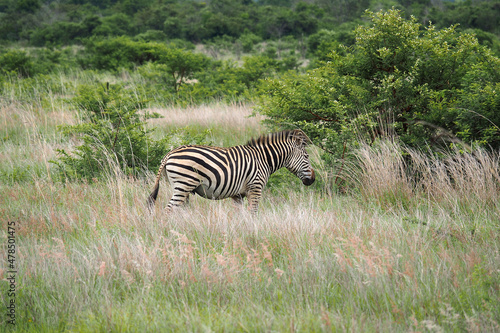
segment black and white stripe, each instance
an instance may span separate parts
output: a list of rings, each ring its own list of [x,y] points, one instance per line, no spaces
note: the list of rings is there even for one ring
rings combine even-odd
[[[173,188],[173,195],[167,207],[167,211],[171,211],[173,207],[178,206],[185,202],[190,193],[196,193],[203,197],[210,199],[219,199],[232,198],[236,201],[241,203],[243,198],[247,196],[251,212],[256,212],[262,191],[272,173],[284,167],[301,179],[304,185],[310,186],[315,181],[315,174],[312,168],[305,147],[312,142],[303,131],[299,130],[283,131],[254,139],[243,145],[227,148],[195,145],[181,146],[168,153],[162,160],[153,190],[148,199],[148,203],[151,209],[157,198],[161,176],[165,174]]]

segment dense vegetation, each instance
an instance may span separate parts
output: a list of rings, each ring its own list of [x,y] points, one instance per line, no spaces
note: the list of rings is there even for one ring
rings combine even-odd
[[[428,0],[406,1],[373,1],[365,0],[361,1],[319,0],[305,2],[294,0],[243,0],[179,1],[175,0],[151,1],[110,0],[106,1],[91,1],[71,0],[51,1],[29,0],[20,1],[2,0],[0,6],[2,17],[0,28],[0,39],[7,41],[23,41],[34,46],[49,46],[79,43],[84,39],[94,36],[135,36],[142,39],[153,40],[180,39],[195,43],[224,39],[246,43],[249,39],[258,38],[266,40],[287,37],[304,38],[323,29],[335,31],[337,40],[344,43],[350,39],[343,35],[358,21],[366,8],[375,11],[393,8],[404,9],[407,15],[415,15],[424,25],[432,20],[440,29],[459,22],[462,29],[478,29],[482,31],[481,36],[488,43],[498,42],[500,5],[498,1],[432,1]]]
[[[16,325],[0,322],[2,329],[24,332],[167,331],[366,331],[396,332],[451,331],[500,332],[500,155],[499,1],[382,1],[318,0],[303,2],[290,0],[192,1],[0,0],[0,199],[0,262],[16,265],[16,296],[10,296],[6,270],[0,269],[0,297],[4,303],[16,300]],[[145,203],[160,160],[169,149],[187,143],[233,146],[270,130],[299,127],[306,131],[316,143],[308,149],[316,174],[316,182],[307,188],[285,169],[272,176],[265,190],[259,213],[254,217],[228,200],[215,202],[193,196],[188,207],[167,215],[162,212],[172,188],[164,186],[155,213],[149,214]],[[15,237],[15,260],[8,256],[8,237]]]
[[[77,166],[75,158],[61,150],[63,174],[93,178],[101,169],[103,155],[93,162],[83,162],[96,147],[90,147],[92,142],[102,142],[107,152],[117,158],[117,163],[133,174],[149,168],[158,161],[162,143],[151,142],[146,131],[141,128],[149,116],[137,116],[141,108],[153,105],[190,105],[222,100],[229,102],[258,102],[258,108],[276,128],[299,127],[305,130],[324,151],[326,160],[343,156],[361,142],[374,142],[379,138],[396,138],[413,147],[441,147],[456,143],[466,147],[478,144],[494,150],[500,148],[499,109],[500,61],[494,54],[498,47],[498,1],[468,2],[406,2],[394,5],[405,9],[361,15],[365,7],[382,8],[389,6],[387,2],[263,2],[218,0],[206,3],[193,1],[141,2],[74,2],[4,1],[0,6],[3,13],[2,42],[12,45],[0,52],[0,86],[7,91],[16,75],[28,87],[36,80],[45,82],[50,89],[63,90],[53,76],[78,70],[90,73],[108,73],[112,75],[111,91],[92,94],[80,92],[95,88],[83,86],[77,89],[79,97],[67,100],[82,111],[81,116],[93,125],[85,129],[81,127],[66,128],[66,133],[80,133],[85,143],[76,152],[83,164]],[[107,100],[135,94],[137,107],[130,107],[126,101],[111,107],[131,121],[130,125],[139,133],[130,132],[108,112]],[[132,137],[128,153],[117,145],[117,138],[124,133]],[[122,77],[139,76],[142,82],[132,89]],[[109,126],[101,127],[91,115],[102,114]],[[468,12],[471,16],[456,15],[458,25],[445,26],[457,12]],[[90,128],[107,128],[110,133],[100,133],[111,140],[104,140]],[[107,96],[112,91],[122,91],[119,95]],[[100,82],[100,86],[109,86],[110,82]]]
[[[500,59],[492,55],[491,50],[480,46],[474,36],[456,31],[454,27],[438,30],[432,25],[423,27],[414,19],[404,20],[396,10],[369,14],[373,25],[356,28],[356,42],[350,49],[340,48],[330,53],[330,60],[303,74],[289,73],[283,77],[269,81],[267,90],[272,98],[267,98],[261,109],[273,123],[303,128],[326,150],[340,155],[344,149],[358,143],[362,136],[366,142],[373,142],[378,138],[397,138],[406,144],[415,147],[448,145],[452,143],[465,145],[478,144],[495,149],[500,148]]]

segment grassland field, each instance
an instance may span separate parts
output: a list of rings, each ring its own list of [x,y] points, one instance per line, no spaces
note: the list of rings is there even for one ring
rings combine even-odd
[[[265,192],[257,215],[253,216],[229,200],[211,201],[192,196],[189,205],[168,215],[163,212],[172,189],[162,182],[156,213],[148,214],[145,204],[153,183],[154,173],[142,179],[125,178],[118,170],[104,179],[91,182],[63,182],[58,179],[51,161],[57,158],[57,149],[70,149],[79,143],[77,138],[62,135],[56,126],[78,123],[77,111],[63,100],[74,93],[73,78],[61,75],[61,89],[56,92],[35,88],[30,90],[14,84],[2,92],[0,103],[0,173],[0,331],[39,332],[446,332],[500,332],[500,185],[498,157],[481,152],[468,159],[455,155],[447,166],[410,150],[420,162],[423,182],[417,187],[404,177],[403,164],[394,155],[395,147],[388,143],[379,148],[361,147],[357,153],[360,167],[346,166],[340,176],[356,185],[346,193],[326,189],[339,171],[323,165],[314,146],[311,153],[318,177],[318,186],[303,188],[299,181],[283,172],[275,177]],[[228,146],[242,143],[267,131],[258,115],[251,118],[252,105],[219,103],[182,108],[151,104],[150,108],[164,117],[148,120],[155,138],[160,138],[171,129],[189,126],[193,131],[210,129],[210,141],[215,145]],[[9,296],[8,222],[15,222],[15,296]],[[15,299],[15,326],[9,323],[7,304]],[[455,171],[455,181],[451,183],[445,175]]]

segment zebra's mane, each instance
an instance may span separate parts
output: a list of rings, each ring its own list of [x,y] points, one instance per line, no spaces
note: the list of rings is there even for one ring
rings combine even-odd
[[[283,131],[269,134],[263,135],[257,138],[253,138],[246,143],[246,146],[257,146],[269,143],[269,142],[273,142],[280,139],[282,140],[288,138],[290,134],[290,133],[294,132],[291,130],[287,130]]]

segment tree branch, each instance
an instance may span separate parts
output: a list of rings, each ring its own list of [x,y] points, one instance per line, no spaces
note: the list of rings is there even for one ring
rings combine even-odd
[[[340,120],[334,119],[328,119],[316,114],[309,110],[303,108],[299,108],[303,111],[308,113],[312,115],[316,118],[324,121],[333,122],[337,122]]]

